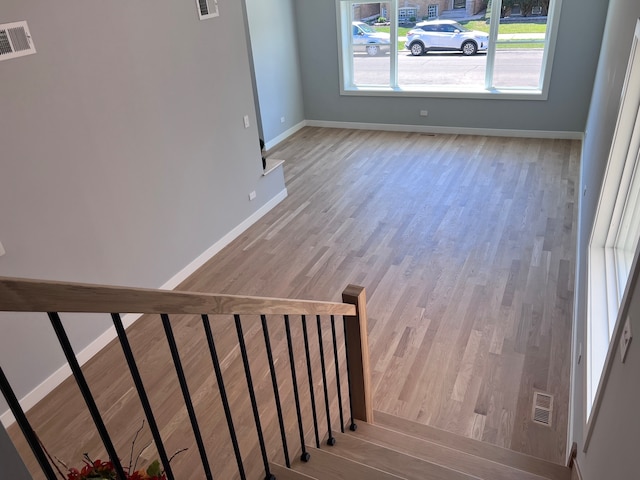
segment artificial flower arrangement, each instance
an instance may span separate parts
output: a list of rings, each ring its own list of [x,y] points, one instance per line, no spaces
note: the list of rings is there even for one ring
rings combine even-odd
[[[69,468],[66,480],[94,480],[98,479],[115,480],[118,478],[114,466],[110,461],[106,462],[99,460],[91,460],[87,454],[84,454],[84,465],[81,470],[74,468]],[[166,476],[162,470],[157,460],[150,464],[146,470],[138,470],[132,471],[131,467],[125,469],[125,478],[128,480],[166,480]]]
[[[84,455],[84,466],[80,469],[69,466],[55,456],[55,463],[45,448],[44,450],[50,460],[63,480],[117,480],[118,478],[114,465],[111,461],[92,460],[87,452]],[[139,434],[144,427],[144,420],[141,427],[136,433],[131,446],[131,453],[128,467],[123,467],[126,480],[166,480],[167,477],[158,460],[153,461],[146,469],[137,469],[137,464],[139,459],[146,447],[143,448],[137,456],[134,463],[133,458],[135,445]],[[170,463],[176,455],[187,450],[186,448],[175,453],[169,460]],[[57,464],[61,465],[68,471],[64,474]]]

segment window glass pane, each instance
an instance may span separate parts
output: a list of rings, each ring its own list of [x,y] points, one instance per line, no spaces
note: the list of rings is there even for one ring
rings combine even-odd
[[[493,77],[493,86],[497,88],[538,88],[541,84],[542,67],[545,47],[547,39],[547,14],[550,7],[549,1],[535,0],[528,2],[514,2],[510,0],[503,0],[502,12],[496,50]]]
[[[379,2],[352,3],[350,14],[350,19],[352,34],[349,55],[352,65],[352,78],[354,86],[390,86],[390,38],[388,25],[375,25],[383,13]]]
[[[474,20],[430,20],[420,21],[415,25],[403,23],[399,20],[398,29],[400,39],[399,48],[405,47],[398,52],[398,85],[403,86],[414,85],[437,86],[468,86],[476,88],[483,88],[485,84],[489,25],[482,19]]]

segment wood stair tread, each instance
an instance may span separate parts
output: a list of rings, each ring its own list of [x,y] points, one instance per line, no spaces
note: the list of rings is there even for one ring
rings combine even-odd
[[[465,454],[477,457],[541,477],[550,480],[569,480],[571,476],[571,470],[565,466],[554,463],[518,452],[435,428],[382,412],[374,411],[374,421],[376,426],[411,437],[455,450]],[[359,422],[359,426],[366,428],[370,426]]]
[[[356,432],[349,433],[349,435],[383,447],[416,457],[424,461],[443,466],[479,478],[489,480],[545,480],[545,477],[480,457],[446,446],[407,435],[392,429],[370,424],[360,423]]]
[[[335,433],[336,444],[332,449],[336,454],[349,459],[393,474],[408,480],[481,480],[477,476],[438,464],[389,448],[368,441],[356,432],[352,434]]]
[[[276,463],[270,462],[271,473],[276,477],[277,480],[317,480],[316,478],[308,475],[300,471],[288,468],[285,466]]]
[[[339,455],[329,452],[327,447],[323,450],[312,447],[306,447],[311,456],[310,461],[305,463],[298,460],[292,463],[292,469],[318,480],[355,480],[359,479],[374,480],[408,480],[404,477],[395,475],[361,463],[351,460]]]

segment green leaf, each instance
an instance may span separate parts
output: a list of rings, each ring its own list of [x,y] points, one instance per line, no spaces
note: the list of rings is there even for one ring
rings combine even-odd
[[[160,476],[162,472],[161,469],[160,464],[158,460],[155,460],[154,462],[150,464],[146,472],[150,477],[155,477]]]

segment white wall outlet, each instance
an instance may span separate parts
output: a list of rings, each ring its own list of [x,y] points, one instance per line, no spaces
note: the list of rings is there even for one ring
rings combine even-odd
[[[0,256],[3,256],[6,252],[1,242],[0,244]]]
[[[249,200],[252,201],[256,198],[257,194],[256,195],[256,191],[253,191],[249,193]]]
[[[420,110],[419,114],[423,117],[427,117],[428,115],[428,110]]]
[[[285,118],[283,115],[280,119],[281,124],[284,124],[285,122]]]
[[[620,341],[620,348],[621,362],[623,363],[625,362],[628,351],[632,338],[632,333],[631,329],[630,318],[627,316]]]
[[[247,115],[246,114],[243,118],[245,128],[249,128],[250,124],[249,120],[249,116]]]

